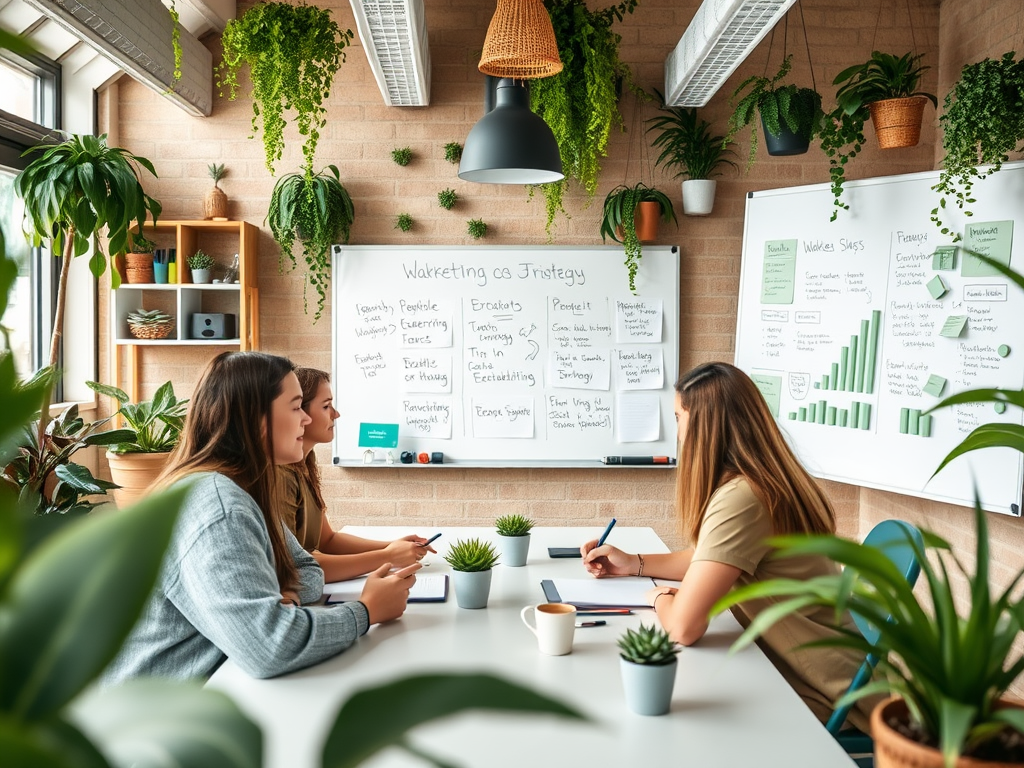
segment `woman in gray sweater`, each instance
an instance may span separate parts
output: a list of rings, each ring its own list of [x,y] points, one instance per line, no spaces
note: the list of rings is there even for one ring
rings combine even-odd
[[[323,571],[279,520],[273,504],[276,466],[302,460],[304,427],[311,419],[301,408],[302,390],[289,360],[258,352],[224,352],[211,362],[196,388],[181,439],[156,487],[188,482],[190,486],[165,557],[162,571],[148,606],[104,678],[108,684],[143,675],[184,679],[208,677],[228,657],[253,677],[272,677],[314,664],[346,649],[373,624],[401,617],[418,563],[389,575],[390,563],[371,573],[359,601],[330,607],[305,607],[322,596]]]

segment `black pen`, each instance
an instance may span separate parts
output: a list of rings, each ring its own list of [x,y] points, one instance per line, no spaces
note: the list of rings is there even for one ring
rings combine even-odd
[[[602,626],[606,625],[606,620],[594,620],[592,621],[588,621],[578,622],[574,625],[579,628]]]
[[[426,547],[428,546],[443,534],[439,532],[434,535],[429,539],[425,542],[424,542],[419,545]]]
[[[608,465],[673,465],[677,462],[675,458],[667,456],[607,456],[600,459],[602,463]]]

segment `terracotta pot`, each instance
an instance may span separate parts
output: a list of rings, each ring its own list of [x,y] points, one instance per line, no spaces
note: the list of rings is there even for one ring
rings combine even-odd
[[[882,100],[868,105],[880,149],[912,147],[918,144],[925,105],[928,101],[924,95],[906,98]]]
[[[658,238],[658,226],[661,215],[660,203],[650,201],[643,201],[638,204],[634,216],[635,226],[638,238],[641,243],[654,243]]]
[[[168,460],[170,452],[156,453],[114,453],[107,450],[106,455],[109,464],[112,480],[122,487],[111,492],[119,508],[123,508],[132,504],[144,497],[149,487],[164,468]]]
[[[154,283],[155,279],[153,267],[153,253],[127,253],[125,256],[125,275],[128,283]]]
[[[893,697],[881,702],[871,713],[871,730],[874,741],[874,768],[944,768],[943,756],[938,750],[908,739],[887,725],[887,721],[893,717],[903,721],[908,720],[908,709],[904,699]],[[1020,768],[1020,764],[987,761],[961,756],[956,762],[957,768]]]
[[[228,200],[226,195],[215,183],[214,187],[206,192],[203,203],[204,218],[208,220],[227,220],[227,206]]]

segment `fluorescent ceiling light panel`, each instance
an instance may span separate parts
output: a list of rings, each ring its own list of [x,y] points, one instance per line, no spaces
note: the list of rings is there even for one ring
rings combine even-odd
[[[385,102],[389,106],[425,106],[429,104],[430,82],[430,60],[423,0],[350,0],[359,34],[370,65]]]
[[[762,39],[786,13],[797,0],[704,0],[676,47],[665,61],[665,101],[670,106],[697,107],[704,106]]]

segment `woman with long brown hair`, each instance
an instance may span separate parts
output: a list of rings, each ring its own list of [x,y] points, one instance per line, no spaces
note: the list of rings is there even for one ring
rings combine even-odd
[[[738,368],[724,363],[711,363],[696,367],[676,383],[676,416],[678,428],[677,509],[683,533],[694,547],[669,554],[628,554],[608,545],[597,547],[594,540],[582,546],[585,567],[596,577],[639,575],[681,581],[679,588],[656,587],[647,596],[663,626],[676,641],[689,646],[702,638],[708,629],[710,608],[734,587],[775,578],[806,580],[836,573],[837,566],[822,555],[775,559],[766,540],[773,535],[834,533],[836,516],[828,499],[792,453],[754,382]],[[822,722],[827,721],[834,704],[848,686],[863,659],[844,649],[800,647],[836,635],[834,612],[826,608],[814,607],[782,619],[762,635],[761,648]],[[739,621],[746,626],[775,600],[748,601],[734,609]],[[849,717],[851,723],[866,731],[871,704],[862,701]]]
[[[303,460],[299,463],[278,466],[275,505],[283,521],[294,534],[305,550],[311,554],[324,571],[326,581],[333,582],[362,576],[386,563],[401,567],[417,562],[434,549],[426,545],[426,538],[409,535],[391,542],[366,539],[333,529],[325,513],[326,504],[322,493],[320,471],[313,448],[319,444],[330,443],[334,436],[334,423],[340,414],[334,407],[329,373],[313,368],[297,368],[295,372],[302,389],[302,408],[310,418],[303,435]]]
[[[348,648],[371,624],[398,618],[404,611],[417,564],[391,575],[387,564],[370,576],[358,602],[329,607],[304,607],[321,596],[324,581],[321,569],[282,525],[272,503],[275,490],[275,466],[301,460],[304,428],[311,418],[301,409],[302,392],[290,360],[257,352],[224,352],[210,363],[196,387],[180,441],[156,487],[189,484],[158,581],[145,611],[105,676],[107,683],[143,675],[177,678],[208,677],[228,656],[253,677],[271,677],[313,664]]]

